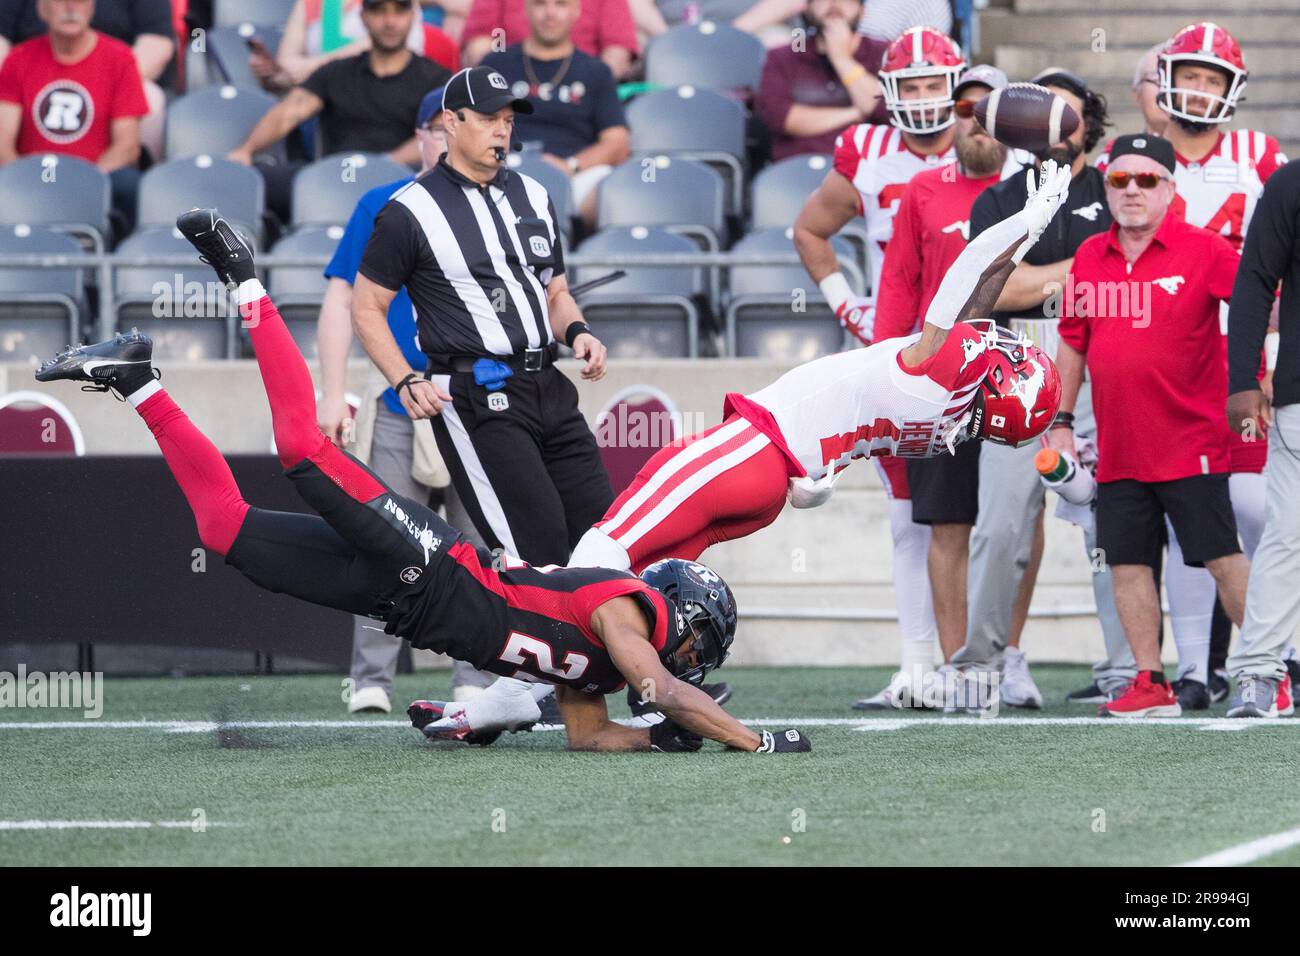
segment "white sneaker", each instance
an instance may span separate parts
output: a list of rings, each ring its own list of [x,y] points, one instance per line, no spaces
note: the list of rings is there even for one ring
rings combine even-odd
[[[1000,689],[1000,698],[1002,703],[1014,707],[1034,709],[1042,709],[1044,698],[1031,677],[1024,654],[1017,648],[1007,647],[1003,653],[1003,662]]]
[[[892,675],[887,686],[875,695],[855,701],[852,705],[853,710],[885,710],[924,706],[921,701],[913,699],[913,685],[912,674],[901,669]]]
[[[352,694],[348,703],[349,713],[368,712],[375,712],[390,713],[392,708],[388,694],[382,687],[375,685],[358,688]]]

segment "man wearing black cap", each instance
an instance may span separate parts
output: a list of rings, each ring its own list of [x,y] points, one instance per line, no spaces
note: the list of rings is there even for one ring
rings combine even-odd
[[[1161,546],[1161,530],[1167,515],[1181,543],[1184,563],[1209,569],[1229,617],[1241,624],[1249,563],[1241,552],[1228,488],[1229,440],[1223,425],[1228,383],[1219,328],[1219,307],[1232,293],[1239,257],[1226,239],[1167,213],[1174,198],[1175,153],[1168,141],[1145,133],[1116,139],[1107,173],[1107,199],[1114,224],[1080,244],[1065,283],[1057,362],[1062,382],[1061,411],[1073,412],[1086,361],[1092,384],[1098,448],[1096,520],[1098,547],[1111,572],[1116,607],[1138,668],[1135,682],[1120,698],[1101,705],[1101,714],[1119,717],[1178,716],[1182,709],[1162,670],[1158,641],[1159,601],[1153,569]],[[1066,421],[1048,431],[1050,446],[1077,459],[1074,437]]]
[[[430,419],[441,453],[475,526],[490,546],[535,565],[564,564],[573,545],[612,502],[612,491],[592,434],[577,406],[577,390],[554,365],[561,340],[583,361],[582,378],[595,382],[605,374],[605,348],[586,325],[568,289],[555,209],[540,183],[505,167],[515,113],[532,113],[531,103],[514,97],[504,76],[487,66],[458,72],[445,87],[443,118],[449,149],[433,170],[393,196],[380,214],[360,266],[352,301],[352,322],[368,354],[393,387],[411,419]],[[427,370],[413,370],[384,318],[391,300],[405,286],[415,307],[420,346],[428,360]]]
[[[1045,494],[1033,462],[1037,446],[1017,448],[988,445],[980,451],[978,518],[970,541],[969,610],[966,644],[952,659],[964,666],[991,666],[1002,657],[1001,703],[1010,706],[1040,708],[1043,701],[1018,647],[1042,555]],[[1061,292],[1076,250],[1084,240],[1112,225],[1102,173],[1087,163],[1087,154],[1099,143],[1107,122],[1107,102],[1075,74],[1051,67],[1032,78],[1066,101],[1084,121],[1069,138],[1036,154],[1039,161],[1050,158],[1072,169],[1070,193],[1039,241],[1008,279],[992,318],[1026,336],[1055,358]],[[1115,611],[1108,572],[1093,574],[1093,588],[1107,648],[1115,652],[1094,671],[1100,695],[1123,690],[1134,676],[1131,656]],[[989,188],[977,198],[970,214],[972,239],[1025,206],[1026,178],[1020,173]],[[1090,385],[1081,384],[1076,433],[1092,432]],[[1095,546],[1091,527],[1085,527],[1085,546],[1090,554]],[[1062,415],[1062,425],[1074,420]]]

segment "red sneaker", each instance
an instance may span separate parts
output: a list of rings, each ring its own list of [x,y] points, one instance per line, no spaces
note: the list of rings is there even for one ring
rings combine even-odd
[[[1286,673],[1280,681],[1275,701],[1278,716],[1292,716],[1295,712],[1295,707],[1290,674]]]
[[[1154,717],[1180,717],[1182,711],[1172,687],[1168,683],[1158,684],[1151,681],[1151,671],[1142,671],[1124,694],[1115,700],[1099,705],[1098,712],[1100,716],[1131,718]]]

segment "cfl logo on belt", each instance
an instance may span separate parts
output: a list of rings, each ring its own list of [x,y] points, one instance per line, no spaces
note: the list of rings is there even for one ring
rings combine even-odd
[[[490,410],[495,411],[503,411],[508,409],[508,398],[504,393],[498,392],[492,392],[487,397],[487,403]]]
[[[537,236],[532,236],[529,241],[531,251],[535,256],[542,257],[549,257],[551,251],[549,242],[545,237]]]

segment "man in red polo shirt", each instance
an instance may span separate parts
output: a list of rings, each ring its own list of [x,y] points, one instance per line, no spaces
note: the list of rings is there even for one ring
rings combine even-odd
[[[89,28],[94,11],[94,0],[38,0],[38,14],[49,26],[49,33],[17,44],[0,68],[0,166],[28,154],[50,152],[75,156],[94,164],[112,177],[115,205],[128,221],[134,218],[134,201],[140,145],[140,118],[149,112],[136,60],[127,44]]]
[[[1160,532],[1166,515],[1181,543],[1184,563],[1210,570],[1226,612],[1240,626],[1250,563],[1241,552],[1229,494],[1230,449],[1223,422],[1227,388],[1219,323],[1219,305],[1231,296],[1239,259],[1229,241],[1167,212],[1174,198],[1175,152],[1167,140],[1145,134],[1119,137],[1111,148],[1106,197],[1115,221],[1110,230],[1087,239],[1078,250],[1066,284],[1058,357],[1062,380],[1061,411],[1072,411],[1085,360],[1092,383],[1098,446],[1097,542],[1112,573],[1116,607],[1138,667],[1137,680],[1121,698],[1099,706],[1101,714],[1121,717],[1178,716],[1182,709],[1162,670],[1158,640],[1159,602],[1153,568],[1161,545]],[[1060,421],[1048,432],[1051,446],[1077,457],[1068,421]]]
[[[893,233],[886,248],[876,300],[875,341],[913,334],[946,273],[968,244],[972,205],[982,192],[1022,166],[1010,158],[1007,148],[987,135],[967,110],[954,113],[956,161],[916,174],[907,185],[893,223]],[[941,654],[946,664],[965,641],[968,550],[978,505],[979,447],[969,442],[949,456],[906,462],[914,523],[930,526],[928,569]],[[1006,82],[1002,72],[978,66],[964,74],[957,88],[961,100],[971,104]]]

